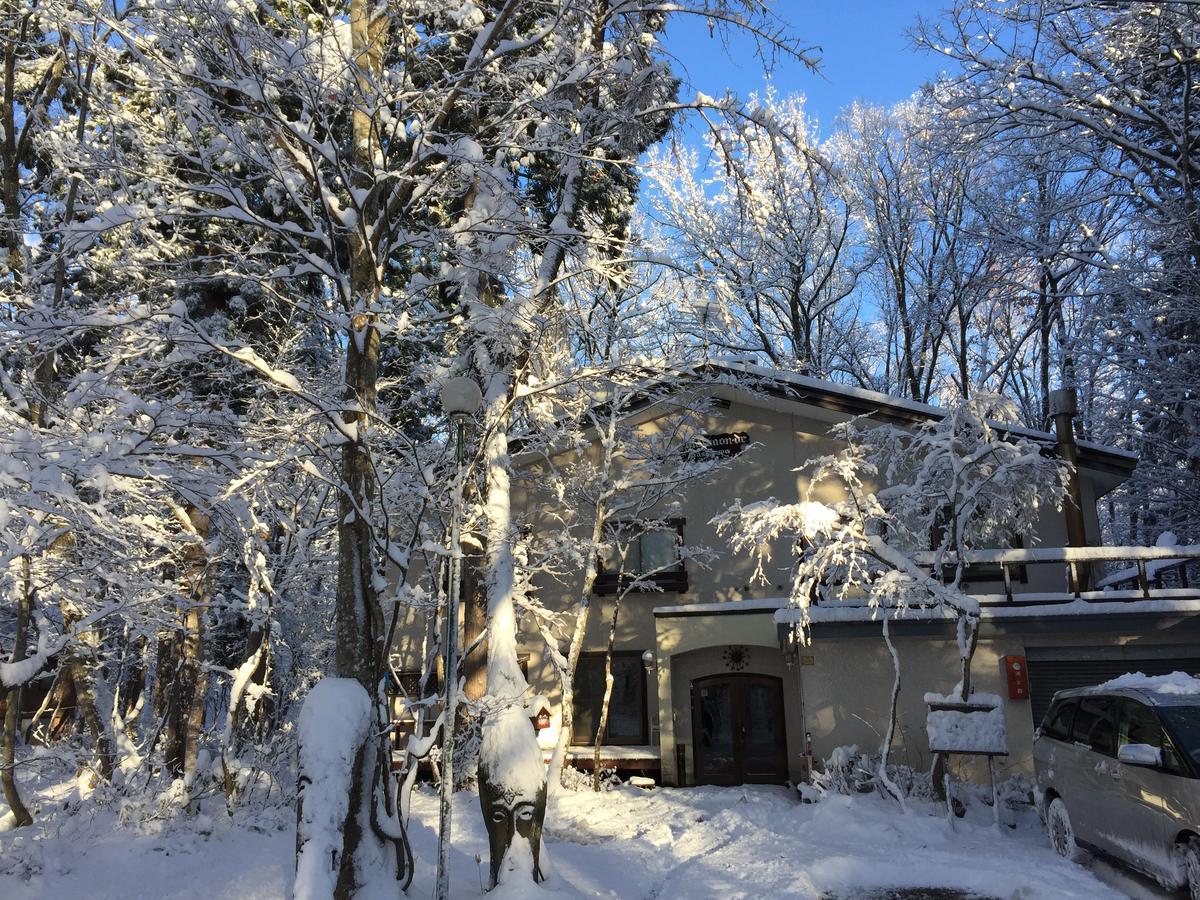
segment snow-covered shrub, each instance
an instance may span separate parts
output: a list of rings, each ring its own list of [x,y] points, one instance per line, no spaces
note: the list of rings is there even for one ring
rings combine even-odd
[[[561,783],[564,790],[575,792],[592,791],[594,786],[592,775],[590,771],[584,771],[572,766],[563,766]],[[621,785],[621,781],[615,769],[601,768],[601,791],[609,791]]]
[[[1027,776],[1019,772],[996,784],[996,795],[1002,808],[1014,811],[1032,808],[1034,804],[1034,785]],[[990,787],[985,784],[972,785],[975,797],[981,802],[987,805],[992,804],[992,797]]]
[[[809,478],[799,502],[781,503],[774,497],[745,504],[739,499],[710,520],[735,549],[757,559],[753,581],[766,580],[764,565],[781,542],[787,541],[792,567],[788,609],[776,612],[776,623],[789,626],[791,642],[808,643],[811,606],[841,603],[871,608],[882,621],[882,635],[892,659],[894,676],[887,728],[881,738],[878,782],[903,805],[902,791],[888,780],[888,756],[896,733],[901,661],[889,634],[889,622],[911,608],[934,608],[954,615],[961,676],[950,693],[965,699],[971,694],[971,663],[977,646],[980,617],[979,601],[962,584],[973,551],[1004,546],[1015,535],[1032,534],[1044,507],[1062,508],[1071,466],[1002,423],[1015,421],[1015,406],[1002,398],[979,393],[946,407],[944,415],[908,428],[855,419],[833,426],[830,434],[844,446],[838,452],[809,460],[796,470]],[[835,780],[844,776],[845,765],[830,771]]]
[[[842,794],[865,793],[874,789],[876,767],[869,754],[860,752],[857,745],[845,745],[834,748],[829,757],[823,761],[823,771],[814,773],[813,782],[821,789]]]

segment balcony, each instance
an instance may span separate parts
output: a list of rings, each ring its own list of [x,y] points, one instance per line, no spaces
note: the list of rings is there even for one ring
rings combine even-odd
[[[1043,606],[1078,602],[1109,603],[1200,598],[1200,545],[1155,547],[1135,546],[1072,547],[967,551],[963,561],[969,566],[986,566],[999,570],[1003,593],[983,593],[967,590],[983,607],[1022,604]],[[916,563],[932,570],[935,560],[932,551],[915,554]],[[1056,581],[1062,585],[1062,590],[1027,589],[1026,585],[1052,584]],[[943,571],[957,564],[956,554],[950,553],[942,557]]]

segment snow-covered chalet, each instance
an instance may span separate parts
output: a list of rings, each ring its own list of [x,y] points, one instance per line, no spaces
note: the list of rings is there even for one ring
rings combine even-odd
[[[798,499],[802,480],[795,470],[805,459],[837,450],[829,426],[857,416],[908,426],[942,415],[937,408],[789,373],[731,362],[708,365],[703,377],[713,400],[705,425],[712,446],[727,448],[732,459],[716,477],[683,493],[670,523],[675,533],[640,536],[640,556],[653,561],[682,544],[712,547],[717,556],[706,568],[684,561],[655,575],[657,589],[625,596],[618,622],[612,701],[601,765],[653,776],[671,785],[797,782],[810,764],[849,744],[875,753],[886,727],[894,669],[876,615],[868,608],[819,603],[811,612],[811,643],[790,641],[786,558],[765,585],[752,579],[755,560],[731,551],[709,521],[736,499]],[[1001,696],[1010,752],[996,763],[1000,773],[1031,770],[1032,735],[1056,690],[1103,681],[1123,672],[1200,672],[1200,547],[1102,547],[1096,503],[1130,476],[1138,459],[1125,451],[1073,439],[1068,409],[1056,435],[1019,429],[1020,434],[1076,459],[1081,515],[1046,504],[1036,531],[974,563],[964,581],[983,607],[979,641],[972,669],[975,689]],[[940,612],[913,610],[890,623],[903,674],[892,760],[921,770],[930,764],[925,692],[950,691],[959,677],[954,621]],[[588,767],[602,695],[614,583],[598,577],[577,676],[569,763]],[[558,680],[536,627],[523,621],[522,653],[532,691],[549,699],[551,725],[540,738],[549,747],[559,719]],[[524,528],[560,527],[576,513],[545,500],[526,500]],[[574,602],[579,578],[540,579],[537,599],[549,608]],[[420,670],[421,629],[413,622],[393,647],[410,674]],[[637,414],[648,428],[663,411],[651,405]],[[740,383],[749,375],[757,382],[752,390]]]

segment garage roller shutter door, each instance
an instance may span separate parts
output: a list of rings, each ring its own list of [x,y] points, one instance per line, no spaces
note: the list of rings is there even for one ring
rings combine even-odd
[[[1200,657],[1179,658],[1064,660],[1028,660],[1031,698],[1031,712],[1035,726],[1040,724],[1056,691],[1099,684],[1129,672],[1142,672],[1148,675],[1162,675],[1177,671],[1200,674]]]

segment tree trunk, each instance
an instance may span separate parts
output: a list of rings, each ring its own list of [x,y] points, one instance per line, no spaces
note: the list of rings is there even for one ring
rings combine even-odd
[[[568,652],[566,669],[560,673],[561,696],[560,715],[560,731],[547,773],[547,782],[555,791],[561,784],[561,775],[567,747],[572,739],[573,723],[574,681],[590,615],[590,603],[598,571],[597,552],[589,552],[577,605],[576,619]],[[591,539],[593,548],[600,548],[610,514],[608,504],[611,499],[611,482],[597,499]],[[606,471],[611,471],[619,417],[615,405],[606,427],[602,465]]]
[[[190,529],[193,540],[185,552],[187,605],[180,608],[177,630],[171,642],[168,662],[171,677],[166,689],[166,727],[164,752],[167,769],[174,778],[194,778],[204,719],[208,680],[204,667],[204,629],[206,610],[210,602],[206,544],[209,534],[209,517],[190,504],[180,517]]]
[[[3,726],[3,739],[0,748],[0,781],[6,801],[14,816],[14,824],[18,827],[31,825],[33,821],[18,792],[15,777],[15,751],[18,727],[21,711],[22,684],[9,688]],[[18,601],[16,614],[14,642],[11,661],[15,663],[25,659],[29,625],[32,618],[32,582],[29,557],[22,557],[23,584]]]
[[[960,613],[956,629],[960,654],[960,698],[964,701],[968,700],[971,692],[971,666],[978,639],[979,619],[975,616],[970,616]],[[943,754],[938,753],[934,755],[931,771],[932,789],[936,799],[943,801],[947,799],[945,789],[945,759]]]
[[[979,621],[978,616],[961,615],[958,625],[959,643],[961,659],[961,697],[963,701],[968,701],[971,691],[971,665],[978,641]]]
[[[464,546],[463,571],[464,627],[463,643],[464,651],[468,648],[475,647],[463,660],[464,695],[467,700],[478,700],[485,695],[487,682],[486,660],[487,656],[487,639],[479,640],[487,625],[487,591],[484,555],[478,551],[469,556]]]
[[[489,710],[483,721],[479,773],[480,802],[489,839],[491,887],[510,878],[543,881],[539,860],[547,790],[541,751],[523,703],[529,688],[518,662],[515,599],[516,579],[507,429],[507,408],[513,380],[509,363],[495,365],[485,358],[480,368],[489,374],[484,391],[487,544],[490,574],[488,585],[488,659],[487,682]]]
[[[882,742],[880,763],[878,772],[880,784],[898,801],[903,811],[906,807],[903,791],[891,778],[887,770],[891,745],[896,733],[898,700],[901,688],[901,674],[899,657],[890,635],[890,617],[884,616],[882,628],[883,637],[893,663],[894,678],[890,701],[888,726]]]
[[[64,652],[59,673],[63,685],[73,690],[75,712],[91,739],[99,773],[106,780],[111,780],[114,767],[114,752],[108,722],[98,712],[96,698],[96,685],[93,668],[97,663],[97,653],[100,643],[98,634],[92,629],[76,637]],[[69,560],[73,565],[77,560],[74,533],[68,531],[56,539],[49,549],[49,553]],[[65,631],[71,631],[84,615],[71,599],[64,598],[58,603]]]
[[[75,720],[76,699],[74,683],[70,676],[70,672],[60,666],[57,680],[51,691],[50,706],[52,710],[49,727],[49,740],[54,743],[67,736]]]
[[[377,492],[368,431],[376,407],[380,338],[375,310],[379,301],[379,272],[371,228],[378,215],[372,192],[378,146],[374,118],[375,81],[381,72],[387,24],[382,8],[367,0],[352,0],[348,13],[357,87],[351,119],[356,186],[367,196],[349,239],[349,292],[344,301],[349,319],[343,397],[346,403],[340,469],[336,608],[336,675],[357,680],[366,690],[378,715],[379,684],[384,672],[384,624],[375,584],[376,574],[372,506]],[[388,862],[384,837],[374,825],[377,767],[386,764],[386,751],[381,758],[382,722],[378,722],[354,756],[350,801],[342,830],[335,898],[347,900],[367,886],[362,877],[373,871],[387,871]]]
[[[146,670],[145,658],[147,643],[146,636],[139,636],[130,641],[126,639],[124,668],[118,686],[120,702],[118,712],[128,737],[133,738],[135,718],[142,705],[145,690]]]
[[[560,709],[560,730],[554,751],[547,771],[547,783],[555,790],[561,783],[561,774],[565,759],[566,750],[572,739],[573,723],[574,681],[590,615],[590,602],[597,573],[596,553],[590,553],[585,568],[576,614],[576,620],[568,650],[566,670],[560,673],[561,700]],[[601,506],[597,511],[592,534],[593,546],[599,546],[608,512]]]
[[[612,665],[622,595],[619,591],[615,596],[605,660],[605,687],[597,729],[594,741],[593,766],[593,790],[598,793],[602,788],[600,765],[603,739],[607,725],[613,684]]]
[[[74,687],[76,711],[91,739],[99,773],[106,780],[111,780],[114,768],[114,753],[108,725],[97,709],[96,693],[92,667],[95,663],[95,652],[98,648],[98,638],[93,631],[79,638],[75,645],[65,652],[62,676],[68,678]],[[68,629],[83,616],[69,603],[60,603],[65,625]],[[84,655],[83,647],[88,647],[91,653]]]

